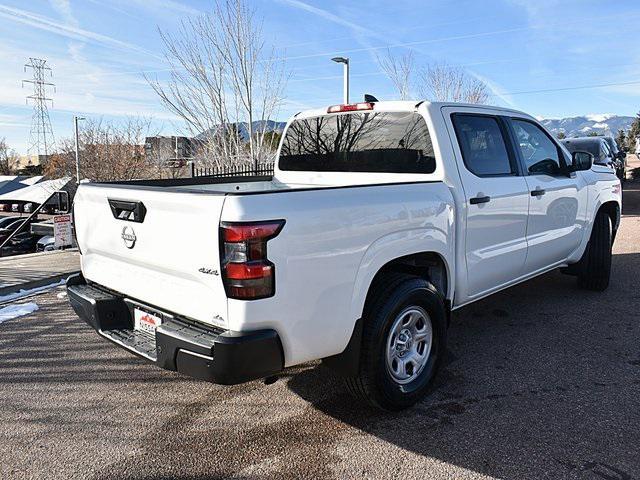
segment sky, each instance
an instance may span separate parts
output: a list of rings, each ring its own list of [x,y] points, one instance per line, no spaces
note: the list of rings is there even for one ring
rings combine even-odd
[[[515,108],[541,118],[558,118],[590,114],[635,115],[640,109],[640,5],[636,0],[454,0],[246,0],[263,20],[265,43],[283,57],[289,74],[284,103],[276,120],[284,120],[300,110],[342,102],[342,67],[329,59],[337,54],[351,58],[351,100],[358,100],[367,92],[382,100],[397,98],[397,94],[379,66],[378,57],[388,53],[398,56],[411,52],[418,67],[442,62],[459,67],[488,85],[492,104]],[[201,15],[212,9],[209,0],[0,0],[0,139],[5,137],[10,146],[26,154],[33,107],[24,100],[30,93],[30,84],[20,84],[32,74],[23,67],[30,57],[44,58],[52,69],[51,82],[56,84],[50,115],[56,139],[72,136],[73,115],[119,121],[132,114],[153,118],[155,130],[166,135],[183,133],[183,125],[163,107],[144,76],[166,77],[163,45],[158,31],[175,32],[182,18]]]

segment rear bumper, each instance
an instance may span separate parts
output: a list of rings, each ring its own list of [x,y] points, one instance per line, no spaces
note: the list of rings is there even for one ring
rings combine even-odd
[[[105,338],[165,369],[172,370],[200,379],[220,384],[231,385],[269,376],[282,371],[284,364],[281,342],[275,330],[261,330],[249,332],[236,332],[211,328],[173,317],[164,321],[156,330],[155,337],[134,331],[130,307],[122,297],[87,283],[81,274],[70,276],[67,282],[67,291],[71,305],[78,316]]]

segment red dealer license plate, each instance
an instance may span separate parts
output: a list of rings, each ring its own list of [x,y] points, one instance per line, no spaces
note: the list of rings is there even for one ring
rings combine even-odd
[[[139,331],[153,335],[155,335],[156,328],[162,323],[162,317],[156,314],[153,314],[142,310],[134,306],[134,328]]]

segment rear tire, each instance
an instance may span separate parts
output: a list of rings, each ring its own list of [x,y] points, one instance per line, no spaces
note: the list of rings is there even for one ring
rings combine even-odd
[[[401,274],[390,274],[381,279],[373,289],[366,306],[363,318],[363,333],[358,376],[347,378],[346,383],[350,393],[375,407],[387,410],[398,410],[409,407],[423,398],[428,394],[445,355],[447,326],[444,302],[442,297],[432,284],[422,278]]]
[[[599,212],[595,219],[590,239],[585,252],[581,260],[584,264],[581,272],[578,276],[578,285],[582,288],[594,291],[604,291],[609,285],[611,265],[612,249],[612,230],[610,217],[605,212]]]

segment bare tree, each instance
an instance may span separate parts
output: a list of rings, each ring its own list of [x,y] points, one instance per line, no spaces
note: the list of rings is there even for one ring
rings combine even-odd
[[[420,96],[434,101],[445,101],[460,102],[478,104],[486,104],[489,95],[487,85],[483,82],[465,72],[462,68],[450,66],[446,64],[443,63],[431,65],[421,71],[419,77],[419,90]]]
[[[212,13],[183,21],[176,34],[160,32],[166,51],[165,56],[170,68],[169,80],[147,79],[168,109],[184,121],[192,136],[197,136],[203,145],[195,158],[209,166],[250,163],[256,165],[273,152],[273,146],[269,141],[267,120],[272,119],[281,105],[286,77],[283,62],[277,58],[274,51],[265,48],[261,24],[244,0],[218,0]]]
[[[0,175],[11,175],[15,170],[17,166],[18,160],[18,156],[15,150],[11,149],[7,143],[5,137],[0,140]]]
[[[80,167],[81,177],[95,181],[131,180],[146,177],[155,176],[157,172],[144,154],[144,145],[145,137],[150,135],[151,120],[139,117],[128,117],[122,122],[118,123],[106,121],[102,119],[87,119],[79,133],[80,153],[81,158]],[[52,155],[45,168],[45,174],[52,177],[71,176],[75,178],[75,159],[73,138],[60,139],[57,153]]]
[[[393,84],[398,93],[401,100],[407,100],[411,98],[412,85],[415,66],[414,58],[412,52],[404,54],[399,57],[393,56],[391,50],[389,49],[384,57],[378,56],[378,63],[386,75]]]

